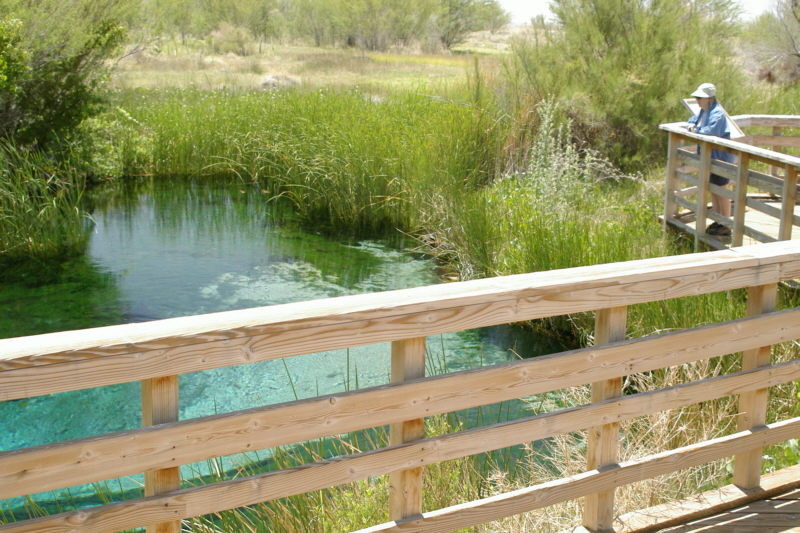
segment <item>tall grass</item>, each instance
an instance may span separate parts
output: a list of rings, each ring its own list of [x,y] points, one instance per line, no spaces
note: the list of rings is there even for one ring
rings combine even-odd
[[[26,269],[33,263],[43,263],[54,257],[74,255],[82,250],[85,244],[85,213],[78,207],[84,186],[81,178],[66,165],[55,162],[45,153],[16,147],[10,140],[0,140],[0,261],[3,265],[4,279],[24,265]]]
[[[162,176],[222,175],[260,184],[273,195],[291,201],[300,217],[309,224],[342,232],[373,234],[398,229],[411,232],[418,224],[418,210],[430,191],[440,190],[453,184],[472,186],[487,182],[494,171],[494,156],[499,134],[498,127],[468,101],[455,101],[406,93],[390,99],[374,99],[357,91],[326,91],[237,92],[188,90],[155,92],[141,91],[120,93],[119,102],[139,123],[145,124],[152,137],[152,173]]]

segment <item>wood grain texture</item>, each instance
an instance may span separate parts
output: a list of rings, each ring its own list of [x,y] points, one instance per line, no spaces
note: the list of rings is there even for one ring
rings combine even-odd
[[[178,375],[143,380],[141,387],[142,391],[142,420],[143,426],[150,426],[179,421],[179,409],[178,400],[179,394]],[[144,490],[145,496],[154,496],[180,489],[180,469],[177,465],[169,468],[148,471],[144,472]],[[146,529],[147,533],[180,533],[181,525],[179,520],[154,524],[148,524]]]
[[[694,251],[700,250],[701,236],[705,235],[706,227],[707,199],[707,195],[711,170],[711,143],[703,140],[700,144],[700,162],[697,186],[698,192],[694,209],[696,216],[695,222],[696,222],[695,232]]]
[[[676,174],[678,159],[678,153],[679,141],[677,136],[672,133],[668,133],[668,147],[666,171],[665,183],[664,210],[664,230],[666,230],[667,224],[667,220],[673,217],[677,212],[677,206],[674,200],[675,190],[680,186]]]
[[[139,499],[97,508],[68,513],[35,524],[47,531],[66,531],[75,523],[92,530],[109,530],[129,528],[146,523],[140,516],[150,520],[188,517],[203,513],[209,513],[315,490],[371,477],[390,471],[425,465],[541,439],[589,427],[599,420],[609,422],[618,421],[755,389],[766,384],[775,385],[796,379],[800,376],[800,361],[793,361],[774,368],[743,372],[727,376],[721,376],[664,390],[648,392],[487,427],[474,429],[311,465],[176,492],[159,497]]]
[[[754,114],[743,114],[730,117],[741,127],[756,126],[779,127],[800,127],[800,116],[796,115],[776,115]]]
[[[764,475],[758,488],[744,490],[734,485],[729,485],[702,493],[680,501],[666,503],[626,514],[619,518],[616,524],[618,533],[652,533],[663,530],[664,528],[681,524],[734,508],[747,503],[766,498],[775,499],[785,499],[800,494],[797,489],[800,485],[800,464]]]
[[[784,147],[800,147],[800,138],[796,137],[769,135],[754,135],[749,137],[749,140],[751,144],[759,146],[769,146],[773,152],[779,152],[779,148]]]
[[[0,401],[146,379],[322,351],[425,336],[552,316],[725,290],[793,278],[800,272],[800,243],[771,244],[757,258],[750,252],[754,247],[511,276],[252,309],[176,319],[0,340]]]
[[[414,381],[202,418],[26,449],[0,453],[0,498],[196,462],[212,457],[267,448],[483,405],[690,362],[800,338],[800,308],[716,325],[513,362]]]
[[[748,183],[749,155],[744,153],[739,156],[739,170],[737,174],[735,191],[736,195],[733,212],[734,221],[733,234],[733,246],[742,246],[744,235],[746,206]]]
[[[779,234],[780,240],[790,240],[792,237],[795,207],[797,199],[797,181],[798,172],[796,168],[788,165],[785,170],[784,187],[782,193],[782,210]]]
[[[592,470],[616,464],[618,456],[619,440],[619,421],[613,421],[606,424],[589,428],[587,446],[587,469]],[[585,496],[582,525],[594,530],[612,529],[614,513],[614,490],[609,490]],[[597,311],[595,321],[595,346],[603,345],[625,339],[627,312],[627,306]],[[594,403],[616,398],[622,396],[622,376],[611,379],[592,383],[591,400]]]
[[[388,340],[406,347],[425,335],[593,309],[608,317],[630,304],[742,287],[769,286],[800,275],[800,245],[784,242],[719,252],[597,266],[281,306],[132,325],[0,341],[0,398],[13,398],[119,382],[139,380],[165,380],[182,372]],[[0,490],[11,496],[97,480],[151,470],[162,471],[207,458],[282,445],[385,424],[403,424],[402,439],[406,438],[405,424],[427,416],[583,384],[615,380],[625,375],[765,346],[800,338],[800,308],[703,328],[559,354],[427,379],[416,379],[376,388],[181,422],[171,421],[147,428],[0,454]],[[520,422],[527,425],[487,427],[476,441],[474,434],[408,442],[377,452],[215,486],[163,494],[8,527],[48,531],[123,529],[133,519],[137,525],[172,523],[186,517],[267,500],[309,486],[396,471],[410,471],[457,452],[461,455],[555,430],[617,423],[620,416],[690,400],[677,391],[661,391],[670,395],[653,404],[653,396],[604,400],[580,408]],[[706,390],[750,393],[769,386],[778,370],[781,378],[794,375],[791,365],[743,373],[736,381],[705,383]],[[728,453],[742,454],[764,445],[746,436],[750,448],[727,446]],[[614,489],[594,482],[576,497]],[[154,400],[145,421],[155,422],[158,401]],[[784,425],[770,425],[770,435],[783,434]],[[760,426],[749,435],[763,434]]]
[[[468,527],[562,502],[593,492],[612,488],[672,472],[680,465],[687,468],[709,462],[737,451],[787,440],[800,431],[800,418],[765,426],[752,432],[744,432],[657,454],[639,460],[622,463],[617,467],[602,471],[592,471],[492,497],[426,513],[422,517],[402,522],[391,522],[362,530],[358,533],[373,533],[389,531],[446,532]]]
[[[791,155],[774,152],[765,148],[761,148],[736,141],[720,138],[714,138],[713,143],[730,151],[748,153],[752,158],[769,164],[773,164],[782,166],[789,165],[800,167],[800,158]],[[708,141],[709,136],[688,132],[685,122],[677,122],[675,123],[663,124],[659,125],[659,129],[674,133],[683,140],[697,144]]]
[[[739,416],[737,422],[738,430],[743,431],[757,427],[765,423],[768,397],[768,388],[764,388],[740,395],[739,402]],[[762,450],[757,448],[738,455],[734,459],[734,468],[733,483],[745,488],[759,487],[762,462]],[[777,295],[777,284],[770,284],[748,288],[747,312],[748,316],[757,316],[774,311]],[[744,350],[742,356],[742,369],[747,370],[769,366],[771,361],[771,345],[765,346],[749,350]]]
[[[416,466],[412,468],[395,471],[389,474],[389,519],[396,520],[422,513],[422,494],[423,470],[421,466]],[[398,383],[424,378],[425,374],[426,350],[425,337],[392,342],[391,365],[391,382]],[[392,424],[390,428],[390,445],[398,445],[419,440],[424,437],[424,418],[419,417],[414,419]]]

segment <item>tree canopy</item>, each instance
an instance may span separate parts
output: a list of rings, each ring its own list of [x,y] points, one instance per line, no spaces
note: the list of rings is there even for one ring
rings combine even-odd
[[[120,2],[108,2],[102,6],[90,0],[71,2],[48,0],[34,3],[8,0],[0,11],[0,137],[13,140],[23,145],[46,147],[66,135],[96,110],[98,99],[97,89],[104,79],[106,70],[105,61],[121,43],[125,30],[113,17],[124,4]]]
[[[576,124],[576,132],[588,145],[601,149],[617,161],[639,166],[641,154],[660,154],[657,143],[664,141],[653,125],[674,119],[676,113],[683,113],[680,103],[699,83],[709,81],[716,83],[723,99],[737,97],[742,79],[740,66],[731,60],[733,40],[736,34],[738,10],[733,0],[552,0],[551,7],[556,19],[555,25],[540,24],[534,38],[517,42],[514,47],[514,73],[541,98],[551,95],[557,98],[565,111]]]
[[[425,44],[436,43],[447,48],[462,41],[469,33],[478,30],[495,30],[510,21],[510,17],[502,8],[497,0],[407,0],[400,2],[393,0],[242,0],[235,2],[224,0],[141,0],[139,17],[133,26],[157,33],[170,34],[183,39],[187,37],[203,38],[224,24],[245,28],[256,40],[279,39],[305,39],[317,46],[357,46],[373,50],[418,43]]]

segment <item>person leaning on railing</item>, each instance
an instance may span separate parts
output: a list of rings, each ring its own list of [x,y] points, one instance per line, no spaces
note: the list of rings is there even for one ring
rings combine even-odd
[[[699,112],[688,120],[688,128],[690,132],[730,139],[730,128],[724,111],[718,103],[716,97],[716,87],[710,83],[703,83],[690,95],[695,98],[700,108]],[[731,217],[731,199],[712,193],[712,209],[724,217]],[[714,221],[706,230],[709,235],[724,236],[730,236],[731,229]],[[711,149],[711,159],[733,163],[735,157],[731,153],[716,149]],[[709,182],[725,188],[729,182],[728,178],[711,173]]]

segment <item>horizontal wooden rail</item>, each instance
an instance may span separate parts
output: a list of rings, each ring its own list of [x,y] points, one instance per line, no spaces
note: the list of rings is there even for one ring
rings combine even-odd
[[[761,135],[752,135],[737,139],[741,142],[753,145],[779,147],[791,147],[795,148],[800,147],[800,137],[777,136]]]
[[[660,390],[642,393],[508,422],[345,457],[286,470],[262,474],[206,486],[177,491],[154,498],[144,498],[58,515],[30,524],[59,532],[77,524],[95,531],[131,528],[146,524],[140,517],[160,521],[196,516],[182,502],[191,498],[206,513],[218,512],[234,507],[295,495],[381,475],[392,471],[432,464],[585,429],[601,420],[605,422],[619,421],[750,391],[766,386],[775,386],[800,378],[800,361],[792,361],[781,365],[712,378]]]
[[[717,356],[800,338],[800,308],[721,324],[568,352],[439,376],[402,384],[388,385],[352,392],[127,431],[54,444],[0,453],[0,498],[4,498],[201,461],[213,457],[280,446],[397,422],[416,417],[429,416],[552,391]],[[364,405],[372,407],[366,414],[360,407]]]
[[[752,114],[745,114],[743,115],[737,115],[730,117],[741,127],[759,126],[776,127],[786,127],[795,128],[800,127],[800,116],[796,115],[774,115]]]
[[[0,340],[0,401],[141,380],[322,351],[398,340],[593,310],[744,287],[767,280],[776,282],[800,276],[800,255],[795,247],[775,245],[761,249],[743,247],[734,251],[652,259],[511,276],[282,305],[184,318]]]
[[[778,197],[783,194],[783,180],[774,176],[757,171],[752,169],[748,169],[747,176],[748,186]],[[729,163],[715,160],[711,160],[711,172],[727,178],[734,181],[737,179],[737,166]],[[699,156],[696,152],[685,149],[679,149],[678,154],[679,162],[696,165],[699,164]],[[696,185],[698,178],[695,176],[681,170],[677,170],[678,175],[685,181]]]
[[[749,432],[742,432],[623,463],[601,471],[595,470],[472,502],[425,513],[420,518],[384,524],[360,530],[358,533],[373,533],[395,531],[433,532],[454,531],[490,521],[552,505],[580,496],[671,473],[682,468],[697,466],[727,456],[730,452],[743,451],[784,441],[800,434],[800,418],[774,423]]]
[[[713,143],[716,148],[722,149],[737,154],[746,153],[754,160],[769,164],[781,166],[789,165],[797,167],[800,167],[800,157],[782,153],[736,141],[717,137],[713,137]],[[700,142],[709,142],[710,136],[689,132],[686,128],[686,122],[677,122],[659,125],[660,129],[674,134],[684,141],[696,144]]]

